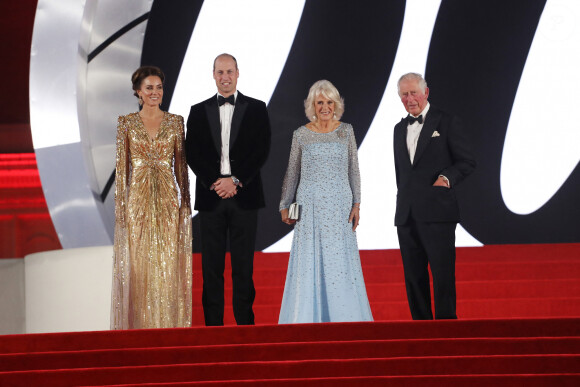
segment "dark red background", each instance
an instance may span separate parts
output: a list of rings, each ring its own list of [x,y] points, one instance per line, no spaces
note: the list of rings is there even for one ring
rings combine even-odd
[[[1,83],[0,102],[0,153],[33,152],[33,148],[30,134],[29,101],[28,97],[29,87],[29,65],[32,34],[37,2],[36,0],[21,0],[17,1],[0,1],[0,50],[3,54],[0,63],[0,73],[2,77]]]
[[[35,160],[30,128],[29,105],[29,67],[31,43],[37,0],[0,1],[0,51],[2,55],[0,62],[0,182],[0,258],[19,258],[31,253],[62,248],[59,241],[47,209]]]

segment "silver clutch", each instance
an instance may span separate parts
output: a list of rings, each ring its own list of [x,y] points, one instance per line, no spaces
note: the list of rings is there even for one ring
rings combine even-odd
[[[289,210],[288,217],[293,220],[297,220],[299,219],[300,211],[300,205],[299,205],[295,202],[290,205]]]

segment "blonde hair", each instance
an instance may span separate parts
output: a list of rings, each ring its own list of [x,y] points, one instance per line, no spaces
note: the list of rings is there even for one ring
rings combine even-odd
[[[329,80],[319,80],[312,85],[309,91],[307,99],[304,101],[305,113],[307,117],[310,121],[316,121],[315,108],[314,106],[316,98],[320,95],[333,101],[335,106],[334,109],[334,114],[336,119],[340,119],[344,112],[344,101],[335,86]]]

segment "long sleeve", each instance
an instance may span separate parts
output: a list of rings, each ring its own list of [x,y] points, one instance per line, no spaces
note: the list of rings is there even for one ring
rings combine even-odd
[[[208,190],[213,183],[220,177],[219,160],[219,154],[211,136],[211,132],[207,115],[203,104],[198,104],[191,107],[187,122],[187,134],[185,140],[186,161],[196,176],[196,181]]]
[[[174,171],[176,179],[180,192],[181,200],[179,213],[178,238],[178,267],[177,272],[179,276],[178,281],[178,301],[179,319],[176,326],[191,326],[192,320],[192,242],[192,230],[190,198],[188,170],[184,146],[185,142],[185,134],[183,117],[178,116],[177,134],[175,143],[174,162]]]
[[[301,150],[298,138],[298,131],[294,131],[287,170],[283,182],[281,198],[279,209],[280,210],[288,208],[294,199],[300,178],[301,158]]]
[[[191,209],[190,200],[190,194],[188,170],[184,146],[185,136],[183,117],[179,116],[178,123],[178,135],[175,144],[175,153],[174,170],[177,183],[180,191],[181,199],[180,208],[184,208]]]
[[[349,166],[348,170],[350,187],[353,195],[353,203],[361,203],[361,183],[359,166],[358,159],[358,151],[353,129],[349,124],[349,128],[348,132],[349,134],[348,145],[348,158]]]
[[[456,187],[456,185],[462,182],[464,178],[473,172],[476,166],[476,163],[465,128],[461,120],[457,117],[452,117],[449,126],[448,146],[452,158],[453,164],[446,168],[440,173],[449,179],[451,187]]]
[[[116,147],[115,201],[114,259],[113,270],[112,296],[110,321],[111,323],[111,329],[127,329],[128,325],[129,291],[129,279],[130,275],[128,231],[127,206],[128,196],[128,188],[131,176],[130,155],[128,138],[129,124],[124,116],[120,116],[118,120]]]
[[[127,200],[128,194],[127,190],[130,179],[130,156],[127,136],[128,128],[126,124],[125,117],[121,116],[118,119],[116,146],[116,163],[115,186],[115,209],[116,221],[124,228],[126,224],[126,218]]]
[[[271,129],[269,117],[265,102],[259,101],[259,103],[254,103],[248,106],[243,119],[252,123],[252,134],[244,136],[244,140],[252,144],[251,148],[247,146],[243,147],[233,147],[230,155],[231,159],[231,174],[237,177],[245,187],[251,183],[260,172],[268,157],[271,144]],[[237,153],[243,148],[242,153]],[[247,152],[247,149],[251,149],[251,152]]]

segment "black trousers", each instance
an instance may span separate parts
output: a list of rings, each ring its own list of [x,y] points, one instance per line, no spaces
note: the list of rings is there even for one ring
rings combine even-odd
[[[456,259],[455,248],[455,231],[457,223],[453,222],[418,222],[410,218],[405,225],[397,227],[398,236],[403,263],[406,288],[408,301],[413,320],[424,320],[433,319],[430,290],[428,265],[430,265],[433,278],[433,285],[436,319],[456,319],[455,263]]]
[[[206,326],[223,325],[224,311],[224,276],[226,248],[228,232],[230,245],[233,291],[233,310],[237,325],[254,325],[254,315],[252,307],[255,297],[255,290],[253,280],[253,265],[257,224],[257,210],[246,210],[239,207],[235,199],[223,199],[213,211],[200,211],[203,286],[202,301]]]

